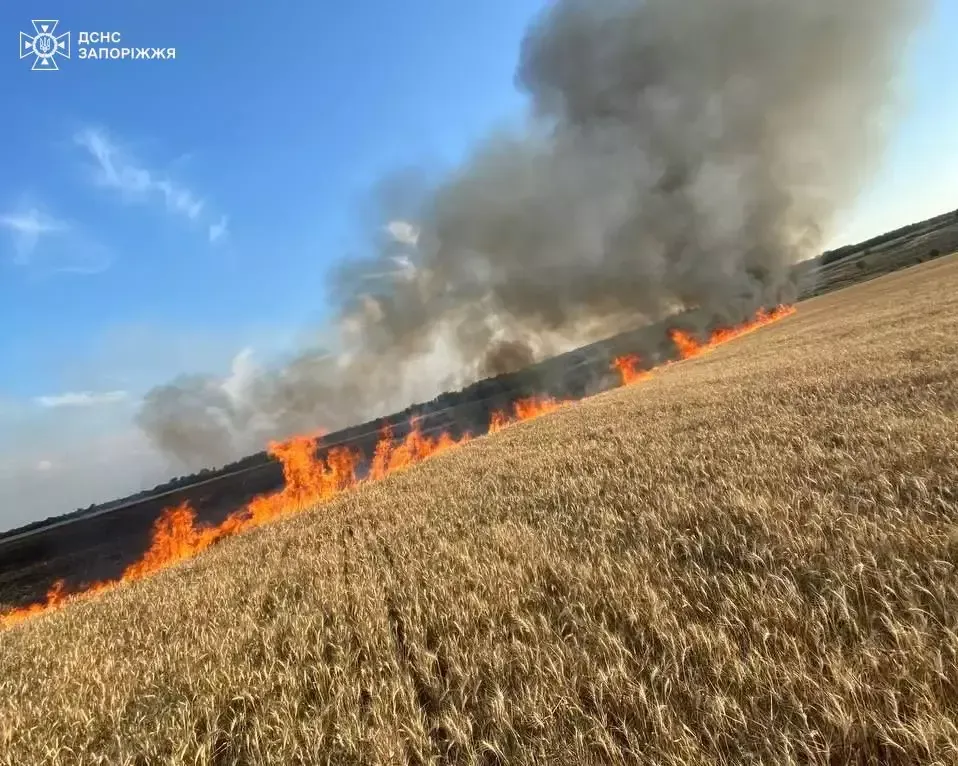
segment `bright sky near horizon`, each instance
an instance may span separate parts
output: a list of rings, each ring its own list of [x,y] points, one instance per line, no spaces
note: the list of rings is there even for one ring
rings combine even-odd
[[[513,82],[521,34],[543,0],[487,0],[481,3],[367,0],[349,4],[304,4],[291,16],[278,4],[174,1],[161,4],[8,0],[0,10],[0,24],[10,49],[0,68],[7,117],[0,125],[0,422],[0,530],[124,494],[167,479],[170,468],[152,451],[132,422],[140,397],[151,387],[184,372],[227,373],[245,349],[265,358],[291,350],[324,319],[325,271],[353,246],[364,196],[382,174],[408,165],[453,164],[493,127],[520,115],[523,101]],[[958,100],[953,97],[958,65],[958,1],[937,0],[933,16],[916,37],[902,71],[907,107],[877,176],[832,235],[830,245],[855,241],[958,206]],[[40,14],[59,21],[55,34],[72,31],[72,56],[54,72],[31,71],[32,57],[13,57],[13,39]],[[176,48],[176,60],[79,61],[77,30],[121,32],[123,46]]]

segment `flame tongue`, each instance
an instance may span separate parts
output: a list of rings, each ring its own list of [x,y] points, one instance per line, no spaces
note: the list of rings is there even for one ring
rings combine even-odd
[[[645,379],[651,376],[651,371],[638,369],[641,363],[640,357],[633,355],[627,355],[613,359],[612,368],[619,372],[620,380],[622,385],[630,385]]]
[[[771,311],[759,310],[753,319],[731,328],[724,328],[713,331],[705,342],[698,342],[690,335],[678,330],[673,330],[669,335],[677,348],[681,359],[689,359],[710,351],[720,345],[753,332],[765,326],[795,313],[796,309],[792,306],[779,306]]]
[[[141,559],[128,567],[123,574],[120,580],[132,580],[139,579],[163,568],[195,556],[207,548],[213,541],[209,530],[201,529],[196,526],[196,514],[188,504],[184,503],[176,507],[164,511],[154,524],[153,530],[152,543]]]
[[[723,344],[748,334],[795,313],[797,309],[793,306],[779,306],[770,311],[761,308],[752,319],[732,328],[722,328],[712,331],[707,340],[701,342],[685,331],[674,329],[669,332],[669,336],[676,348],[680,360],[691,359],[706,353]],[[612,368],[618,372],[621,385],[627,385],[647,379],[652,375],[653,370],[639,370],[641,360],[635,355],[618,356],[612,363]],[[667,362],[663,367],[669,366],[673,362]]]
[[[490,419],[489,432],[494,433],[514,423],[535,418],[554,411],[572,402],[565,400],[557,400],[550,397],[531,397],[517,400],[513,403],[511,415],[501,411],[494,412]]]
[[[118,582],[135,581],[195,556],[220,540],[315,506],[360,483],[356,473],[363,460],[360,452],[335,446],[322,458],[317,456],[317,436],[299,436],[284,442],[270,443],[268,453],[283,465],[284,488],[275,493],[258,497],[216,526],[198,525],[195,511],[186,503],[165,510],[154,523],[150,546],[140,559],[125,569]],[[470,440],[468,434],[457,439],[445,432],[434,438],[422,433],[419,421],[413,421],[410,432],[401,440],[395,440],[389,428],[384,429],[376,447],[366,481],[374,481]],[[769,312],[760,311],[753,320],[738,326],[714,331],[706,342],[699,342],[686,333],[676,330],[669,334],[682,360],[705,353],[720,345],[795,313],[795,307],[781,306]],[[495,411],[490,419],[489,432],[496,432],[512,424],[553,412],[571,402],[547,397],[531,397],[514,401],[510,412]],[[57,581],[48,592],[44,601],[0,614],[0,630],[65,604],[69,597],[63,581]],[[612,365],[625,385],[648,379],[654,371],[638,369],[642,360],[630,354],[616,359]],[[99,582],[85,587],[78,595],[90,595],[113,586],[115,582]]]

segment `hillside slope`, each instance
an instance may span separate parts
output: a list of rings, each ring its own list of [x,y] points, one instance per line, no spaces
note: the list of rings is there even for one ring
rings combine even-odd
[[[951,256],[802,304],[798,315],[637,384],[483,438],[301,516],[224,543],[186,565],[0,632],[0,763],[473,763],[715,763],[760,758],[769,763],[849,763],[868,755],[885,763],[958,762],[958,357],[958,259]]]

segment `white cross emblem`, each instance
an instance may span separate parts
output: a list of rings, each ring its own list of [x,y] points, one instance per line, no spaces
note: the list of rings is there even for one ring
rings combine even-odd
[[[70,57],[70,32],[66,32],[58,36],[54,34],[59,20],[33,20],[32,24],[35,30],[36,34],[32,36],[24,32],[20,32],[20,59],[32,55],[36,58],[31,70],[58,70],[56,56]]]

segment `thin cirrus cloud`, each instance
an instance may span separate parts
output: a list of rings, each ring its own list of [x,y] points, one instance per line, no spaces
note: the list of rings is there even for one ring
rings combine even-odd
[[[12,241],[12,264],[34,274],[47,275],[59,273],[96,274],[106,270],[112,264],[112,257],[109,251],[92,237],[81,227],[68,221],[59,219],[45,212],[40,207],[24,205],[17,209],[0,214],[0,227]]]
[[[36,397],[34,401],[40,406],[49,409],[72,407],[91,407],[110,404],[125,401],[128,397],[128,392],[120,390],[104,392],[67,392],[62,394]]]
[[[131,153],[114,140],[107,132],[99,128],[88,127],[74,135],[74,142],[93,159],[93,180],[96,185],[118,193],[125,201],[146,204],[162,204],[167,212],[196,223],[205,224],[210,243],[218,241],[227,233],[227,220],[225,216],[216,216],[212,214],[206,201],[196,192],[161,171],[147,168]]]

